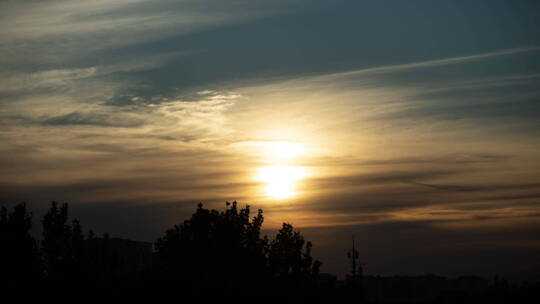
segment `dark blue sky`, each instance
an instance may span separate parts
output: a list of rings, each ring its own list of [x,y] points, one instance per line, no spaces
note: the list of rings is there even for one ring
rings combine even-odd
[[[468,55],[495,50],[536,45],[540,43],[538,32],[540,25],[540,4],[534,1],[334,1],[309,1],[309,3],[296,3],[283,6],[284,13],[237,24],[232,24],[182,36],[174,36],[144,44],[115,50],[116,56],[129,56],[140,53],[193,52],[190,56],[181,57],[165,67],[140,73],[144,80],[151,83],[150,90],[170,90],[175,87],[186,88],[222,82],[226,85],[231,82],[332,72]],[[529,57],[525,64],[532,64]]]

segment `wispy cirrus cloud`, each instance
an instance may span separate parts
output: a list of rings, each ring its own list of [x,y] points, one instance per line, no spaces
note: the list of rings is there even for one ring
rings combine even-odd
[[[20,144],[4,150],[6,154],[32,141],[42,157],[49,153],[49,162],[55,163],[58,155],[74,155],[78,162],[84,159],[99,166],[114,164],[100,176],[99,182],[80,172],[74,175],[59,170],[57,177],[75,180],[72,185],[51,181],[44,184],[41,193],[67,193],[70,199],[81,193],[96,193],[92,200],[107,202],[129,198],[142,202],[151,201],[151,197],[159,197],[161,202],[174,202],[177,195],[196,199],[193,192],[205,189],[205,200],[216,202],[233,192],[240,193],[235,198],[249,198],[258,185],[245,170],[235,171],[232,164],[244,163],[256,166],[259,161],[240,157],[250,151],[226,150],[238,143],[284,140],[313,143],[315,154],[303,162],[317,171],[318,162],[333,168],[333,174],[320,173],[305,181],[300,190],[310,194],[288,207],[267,205],[266,210],[278,221],[293,216],[297,224],[305,227],[347,225],[363,225],[395,221],[466,222],[481,218],[486,220],[505,217],[504,210],[520,216],[534,216],[536,208],[531,208],[530,201],[536,199],[537,183],[518,180],[513,184],[502,184],[498,176],[490,176],[480,185],[476,180],[489,175],[488,165],[498,162],[503,170],[521,170],[528,156],[509,148],[496,151],[484,148],[485,144],[500,146],[504,141],[489,134],[491,122],[479,126],[481,116],[476,113],[458,114],[462,120],[440,120],[456,105],[466,109],[477,105],[509,102],[500,94],[478,98],[478,92],[488,87],[501,88],[523,84],[526,89],[538,82],[537,74],[479,75],[464,70],[459,77],[451,76],[433,82],[422,80],[401,83],[400,79],[418,71],[457,66],[483,65],[487,61],[538,52],[537,47],[497,51],[474,55],[275,81],[254,80],[255,84],[233,83],[234,90],[195,90],[189,94],[170,92],[154,96],[140,96],[129,91],[131,84],[120,81],[114,75],[157,68],[185,53],[154,55],[143,63],[127,60],[107,65],[84,68],[43,70],[18,79],[3,87],[4,92],[24,93],[28,96],[6,104],[3,109],[3,117],[17,117],[16,123],[0,134],[7,142]],[[145,159],[154,165],[142,176],[134,175],[126,180],[127,167]],[[64,142],[69,137],[71,143],[61,152],[54,152],[47,145]],[[175,170],[191,170],[211,161],[210,165],[189,176],[179,175]],[[8,182],[12,189],[27,189],[33,187],[21,180]],[[464,207],[496,201],[493,208],[482,207],[472,213]],[[38,131],[24,141],[16,138],[24,128]],[[505,96],[516,102],[524,92],[510,91]],[[127,157],[107,161],[102,157],[120,152]],[[207,176],[220,167],[225,172],[214,180]],[[468,138],[477,143],[463,142],[449,145],[453,138]],[[43,178],[27,171],[35,177],[27,181],[43,183]],[[147,149],[161,151],[157,154],[139,154]],[[202,155],[193,164],[189,153]],[[314,211],[302,217],[297,212],[309,209]],[[129,190],[134,185],[146,185],[138,191]],[[177,187],[170,177],[187,185]],[[344,149],[323,149],[325,145]],[[399,148],[399,157],[390,152]],[[434,147],[432,140],[444,144]],[[356,143],[350,143],[350,137],[357,138]],[[174,157],[180,151],[192,151]],[[170,162],[178,165],[165,169]],[[530,98],[533,94],[528,90],[525,97]],[[33,157],[31,152],[20,157]],[[461,93],[458,100],[452,93]],[[119,148],[131,144],[128,150]],[[441,199],[441,191],[445,191],[445,198]],[[116,102],[123,95],[125,101]],[[207,157],[204,151],[214,153]],[[49,136],[45,142],[40,137]],[[278,133],[266,132],[278,129]]]
[[[419,62],[384,66],[337,73],[323,76],[324,78],[343,77],[348,77],[369,74],[388,73],[427,68],[433,68],[446,65],[461,64],[488,59],[501,56],[518,54],[528,52],[535,52],[540,50],[540,46],[531,46],[529,47],[524,47],[500,50],[478,54],[430,60]]]
[[[1,66],[11,66],[20,62],[40,64],[47,63],[61,64],[63,62],[87,56],[93,52],[117,48],[132,44],[140,44],[165,37],[183,35],[197,31],[227,24],[242,22],[285,11],[282,1],[266,1],[252,4],[241,1],[224,2],[210,0],[196,1],[186,0],[180,1],[160,0],[156,1],[140,0],[129,0],[111,1],[107,0],[85,1],[49,0],[45,1],[3,1],[0,5],[1,10],[0,51],[2,55]]]

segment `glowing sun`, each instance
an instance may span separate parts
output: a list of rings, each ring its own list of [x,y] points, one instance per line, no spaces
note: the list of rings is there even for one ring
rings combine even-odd
[[[259,170],[257,179],[265,184],[266,195],[276,199],[283,199],[291,197],[296,194],[297,183],[307,175],[307,170],[305,167],[293,166],[268,166],[266,167],[260,167]]]
[[[299,182],[306,177],[308,172],[306,167],[298,166],[292,164],[307,151],[302,143],[279,141],[270,141],[258,144],[262,152],[263,160],[268,166],[259,167],[256,177],[257,181],[264,183],[264,190],[266,196],[276,199],[287,199],[297,194],[297,187]]]

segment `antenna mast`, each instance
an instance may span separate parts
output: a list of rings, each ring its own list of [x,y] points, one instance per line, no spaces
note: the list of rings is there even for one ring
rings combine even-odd
[[[352,277],[353,283],[357,282],[356,281],[357,275],[357,269],[356,264],[357,266],[357,261],[359,257],[358,251],[356,250],[355,245],[354,234],[352,237],[352,246],[351,251],[348,252],[348,257],[351,261]]]

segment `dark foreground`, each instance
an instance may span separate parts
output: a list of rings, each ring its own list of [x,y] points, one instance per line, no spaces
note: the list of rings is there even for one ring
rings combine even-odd
[[[259,234],[264,220],[262,210],[252,217],[248,205],[240,210],[235,202],[227,203],[225,211],[207,210],[200,204],[191,218],[169,229],[154,244],[95,235],[91,230],[85,234],[78,220],[68,221],[68,205],[53,203],[42,221],[43,233],[40,243],[31,236],[32,216],[23,204],[16,205],[12,212],[3,207],[0,214],[0,234],[2,247],[0,253],[2,288],[2,299],[13,296],[19,300],[86,301],[118,300],[124,302],[192,302],[311,303],[540,303],[540,283],[536,282],[513,285],[501,278],[487,279],[472,276],[452,279],[431,275],[416,277],[387,277],[363,276],[361,269],[353,269],[352,275],[342,282],[331,274],[319,273],[321,263],[311,257],[312,244],[285,222],[273,240]]]

